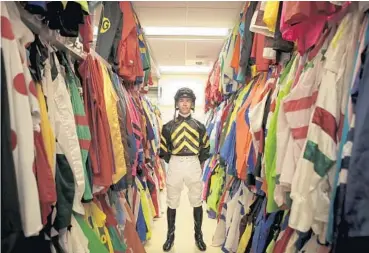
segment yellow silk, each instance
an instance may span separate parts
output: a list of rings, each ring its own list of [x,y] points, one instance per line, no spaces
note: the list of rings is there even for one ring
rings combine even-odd
[[[113,85],[106,68],[102,63],[101,66],[103,75],[104,85],[104,95],[107,114],[109,123],[115,161],[115,166],[116,170],[114,175],[113,173],[113,183],[117,183],[127,172],[126,164],[125,159],[124,152],[124,148],[122,142],[120,127],[118,114],[117,107],[117,103],[119,99],[113,88]]]

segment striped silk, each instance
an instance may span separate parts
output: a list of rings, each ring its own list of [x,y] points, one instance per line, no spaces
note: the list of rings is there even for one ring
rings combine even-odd
[[[171,135],[172,145],[173,143],[173,149],[172,154],[175,155],[179,154],[182,151],[186,151],[190,150],[193,154],[197,155],[199,152],[199,141],[200,135],[198,131],[185,122],[182,122]]]
[[[160,147],[160,157],[168,162],[171,155],[182,156],[199,156],[200,161],[203,162],[208,159],[208,155],[210,148],[210,141],[208,136],[204,125],[190,116],[186,118],[180,116],[175,120],[173,120],[164,125],[162,131]]]

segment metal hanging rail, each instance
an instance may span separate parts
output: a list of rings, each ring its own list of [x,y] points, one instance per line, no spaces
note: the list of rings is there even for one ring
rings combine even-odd
[[[70,54],[74,59],[79,60],[85,60],[88,54],[83,51],[83,46],[78,40],[73,43],[67,38],[60,35],[57,31],[49,29],[46,25],[42,23],[42,21],[37,18],[37,16],[30,13],[21,6],[19,2],[17,5],[22,20],[26,25],[29,28],[36,34],[38,34],[41,38],[57,48],[58,49],[66,52]],[[105,65],[112,70],[112,66],[108,62],[92,49],[90,49],[90,54],[96,58]]]

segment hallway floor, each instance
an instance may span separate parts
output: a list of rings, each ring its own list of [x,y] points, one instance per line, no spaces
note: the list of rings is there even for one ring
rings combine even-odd
[[[180,206],[177,211],[176,218],[176,225],[175,242],[173,247],[170,252],[175,253],[196,253],[200,252],[195,245],[194,234],[193,210],[189,203],[186,189],[182,193]],[[166,194],[164,191],[161,195],[162,205],[164,213],[161,217],[154,220],[152,238],[146,243],[145,248],[147,253],[157,253],[164,252],[162,249],[163,243],[165,242],[167,230],[166,211],[166,206],[165,202]],[[204,235],[204,240],[207,245],[206,253],[220,253],[222,252],[220,248],[211,246],[212,239],[216,226],[216,221],[208,218],[204,208],[204,218],[202,226],[202,231]]]

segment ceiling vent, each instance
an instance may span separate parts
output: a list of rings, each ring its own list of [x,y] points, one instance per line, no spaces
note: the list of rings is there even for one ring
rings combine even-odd
[[[210,61],[205,59],[204,60],[198,59],[194,59],[192,60],[186,60],[185,63],[186,66],[195,66],[193,65],[200,66],[208,66],[210,63]]]

